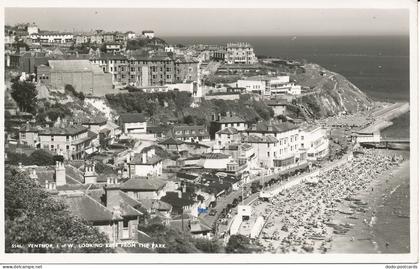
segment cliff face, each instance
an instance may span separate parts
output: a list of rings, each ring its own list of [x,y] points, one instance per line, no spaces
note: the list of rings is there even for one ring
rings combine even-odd
[[[315,64],[306,64],[304,68],[306,72],[294,75],[291,78],[296,80],[297,84],[310,88],[312,93],[302,97],[297,100],[297,104],[303,107],[311,117],[320,118],[331,115],[335,115],[341,112],[352,113],[366,110],[372,107],[373,103],[369,97],[343,76],[325,69]]]

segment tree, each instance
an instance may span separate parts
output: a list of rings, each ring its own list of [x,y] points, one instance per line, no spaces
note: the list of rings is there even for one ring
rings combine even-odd
[[[53,155],[46,151],[41,149],[37,150],[36,150],[29,156],[29,160],[28,161],[30,165],[36,165],[40,166],[53,165],[55,164],[55,160]]]
[[[229,239],[229,240],[226,247],[226,252],[229,253],[251,253],[259,251],[259,248],[258,248],[251,244],[250,240],[248,237],[241,235],[232,235]]]
[[[13,99],[15,100],[19,107],[20,111],[25,112],[33,113],[35,112],[37,97],[37,91],[35,86],[33,83],[24,81],[15,81],[12,85],[12,90],[11,94]]]
[[[53,252],[111,252],[110,248],[62,248],[63,244],[104,244],[108,242],[106,235],[100,232],[86,222],[72,215],[65,204],[48,193],[37,183],[29,178],[25,174],[10,167],[6,167],[5,180],[5,248],[7,253],[18,252],[34,252],[38,253]],[[29,247],[29,244],[52,244],[52,248]],[[20,247],[13,248],[11,244],[20,245]]]

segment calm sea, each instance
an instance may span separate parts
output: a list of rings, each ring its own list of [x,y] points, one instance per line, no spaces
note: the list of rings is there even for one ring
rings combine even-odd
[[[289,59],[305,59],[310,62],[316,63],[332,71],[342,74],[374,100],[387,101],[409,101],[409,36],[389,36],[371,37],[367,36],[323,37],[298,37],[258,37],[254,36],[242,37],[209,37],[189,37],[163,37],[167,42],[174,44],[214,44],[223,45],[229,42],[236,42],[240,41],[249,42],[254,48],[256,54],[265,56],[278,57]],[[409,114],[407,113],[394,121],[394,125],[384,130],[381,134],[385,136],[409,137]]]

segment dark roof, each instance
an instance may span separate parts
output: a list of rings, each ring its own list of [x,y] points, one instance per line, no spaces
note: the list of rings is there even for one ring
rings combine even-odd
[[[184,142],[178,139],[172,138],[174,137],[170,137],[166,139],[158,143],[158,144],[167,145],[179,145],[184,144]]]
[[[83,115],[79,115],[78,118],[79,122],[83,125],[105,125],[107,122],[107,118],[101,115],[95,115],[91,116]]]
[[[96,201],[91,197],[87,195],[81,194],[83,195],[71,195],[63,197],[65,202],[68,206],[69,210],[74,214],[88,221],[95,222],[111,222],[113,219],[113,213],[103,205]]]
[[[37,126],[32,126],[28,123],[26,124],[19,129],[19,132],[37,132],[42,131],[42,128]]]
[[[119,204],[122,216],[138,216],[143,214],[138,210],[133,207],[137,206],[142,204],[141,203],[135,200],[122,191],[120,190],[119,189],[118,193],[120,204]],[[101,189],[89,190],[88,195],[98,202],[105,206],[105,191],[103,188],[99,188]]]
[[[127,60],[127,57],[123,55],[119,54],[112,54],[102,53],[98,56],[95,55],[90,58],[90,59],[107,60]]]
[[[245,131],[249,132],[266,133],[280,133],[288,131],[299,128],[299,126],[291,123],[286,122],[276,123],[261,122],[250,128]]]
[[[139,113],[123,113],[122,115],[121,113],[119,120],[124,123],[130,123],[145,122],[146,120],[143,114]]]
[[[143,177],[134,177],[121,184],[121,190],[126,190],[147,191],[154,191],[162,189],[164,187],[165,183],[164,181],[158,178],[154,177],[147,177],[149,178]]]
[[[216,122],[221,123],[237,123],[246,122],[246,120],[241,117],[236,115],[231,115],[233,116],[222,116],[220,120]]]
[[[239,131],[235,128],[231,127],[227,127],[227,128],[220,130],[215,133],[220,134],[226,134],[231,135],[239,133],[237,132]]]
[[[66,127],[50,127],[42,130],[39,134],[42,135],[74,135],[79,134],[85,132],[89,129],[81,125],[70,125]]]
[[[277,143],[278,141],[274,136],[270,135],[262,136],[262,137],[255,135],[249,135],[242,139],[243,142],[248,143]]]
[[[228,155],[221,153],[207,153],[203,154],[203,156],[205,159],[224,159],[229,158],[229,155]]]
[[[198,177],[199,176],[190,174],[179,172],[177,172],[176,175],[177,178],[180,178],[190,180],[194,180],[198,178]]]

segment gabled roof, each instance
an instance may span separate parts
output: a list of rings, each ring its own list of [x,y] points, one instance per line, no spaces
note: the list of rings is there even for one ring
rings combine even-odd
[[[156,177],[134,177],[121,184],[120,188],[123,190],[145,191],[156,191],[162,189],[165,185],[166,183],[162,180]]]
[[[239,131],[235,128],[231,127],[227,127],[227,128],[217,131],[216,134],[224,134],[231,135],[239,133],[237,132]]]
[[[69,125],[65,127],[52,127],[46,128],[39,132],[41,136],[42,135],[75,135],[80,133],[87,132],[88,128],[85,127],[81,125]]]
[[[105,116],[99,115],[94,115],[90,116],[84,115],[78,115],[78,119],[77,119],[81,124],[86,125],[104,125],[107,123],[107,119]]]
[[[120,116],[119,120],[124,123],[133,123],[142,122],[146,122],[146,120],[143,114],[139,113],[121,113]]]
[[[267,133],[280,133],[285,132],[299,128],[299,126],[288,122],[274,123],[265,122],[261,122],[250,128],[246,130],[246,132]]]
[[[222,116],[220,120],[216,122],[221,123],[239,123],[246,122],[246,120],[239,116],[235,115],[230,115],[232,116]]]
[[[119,205],[121,212],[121,216],[139,216],[144,214],[140,212],[140,211],[134,208],[135,206],[140,205],[141,205],[141,203],[135,200],[122,191],[120,190],[116,193],[119,197]],[[104,206],[106,206],[104,203],[106,202],[101,198],[105,196],[105,191],[102,187],[101,189],[89,190],[88,195],[94,199],[96,201]]]
[[[69,210],[75,215],[88,221],[95,222],[111,222],[113,219],[113,215],[112,211],[93,199],[92,197],[82,194],[84,195],[72,195],[63,197],[65,202],[68,206]]]
[[[270,135],[262,136],[262,137],[255,135],[250,135],[243,138],[243,142],[248,143],[277,143],[278,141],[274,136]]]
[[[159,143],[159,144],[166,145],[179,145],[184,144],[184,142],[178,139],[172,138],[174,137],[170,137],[160,142]]]
[[[230,157],[231,156],[221,153],[204,153],[203,156],[205,159],[226,159]]]
[[[32,126],[28,123],[27,123],[19,129],[19,132],[38,132],[42,130],[42,128],[38,126]]]

